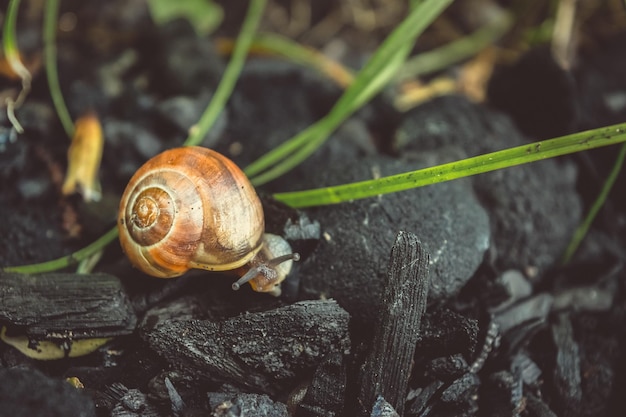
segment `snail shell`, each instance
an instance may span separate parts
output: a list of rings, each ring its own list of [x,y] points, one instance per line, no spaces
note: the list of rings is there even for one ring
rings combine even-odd
[[[253,187],[243,172],[230,160],[217,152],[201,147],[187,147],[168,150],[154,157],[139,169],[131,179],[122,197],[119,213],[118,226],[122,248],[133,265],[152,276],[167,278],[181,275],[191,268],[197,268],[216,271],[232,270],[242,267],[253,259],[263,246],[264,218],[261,203]]]

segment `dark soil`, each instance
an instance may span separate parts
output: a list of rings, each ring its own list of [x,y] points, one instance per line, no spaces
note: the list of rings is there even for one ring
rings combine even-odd
[[[133,269],[116,242],[108,246],[91,275],[75,274],[75,267],[39,279],[0,271],[0,322],[9,338],[21,339],[24,352],[42,350],[45,342],[56,342],[69,357],[52,360],[32,359],[6,343],[0,343],[0,416],[42,415],[187,416],[203,415],[332,416],[364,415],[445,416],[459,415],[594,416],[620,415],[626,406],[623,388],[626,384],[626,203],[622,173],[573,261],[564,266],[560,259],[571,237],[597,196],[618,152],[613,147],[361,201],[297,211],[272,200],[273,192],[322,187],[390,175],[626,120],[626,34],[611,36],[581,51],[574,69],[565,72],[553,60],[548,49],[534,48],[514,64],[497,69],[488,86],[488,102],[477,104],[459,95],[440,96],[401,114],[391,103],[395,91],[385,91],[341,126],[323,147],[290,173],[258,189],[264,206],[267,232],[283,235],[301,256],[278,299],[247,288],[233,292],[231,275],[195,271],[173,280],[156,280]],[[220,31],[210,37],[198,36],[185,19],[155,26],[143,2],[62,2],[61,20],[76,23],[59,32],[57,57],[62,91],[74,120],[93,110],[102,122],[105,140],[100,176],[102,200],[86,204],[80,195],[61,195],[69,142],[56,116],[42,67],[34,70],[33,89],[16,113],[26,132],[17,136],[3,110],[0,116],[0,267],[30,264],[66,256],[94,241],[116,224],[119,199],[131,175],[148,159],[163,150],[180,146],[211,98],[228,60],[213,47],[217,35],[236,35],[245,6],[224,3],[226,18]],[[280,59],[262,55],[250,57],[227,107],[203,142],[243,167],[325,115],[341,94],[340,87],[320,73]],[[356,68],[391,27],[380,27],[367,35],[348,25],[334,39],[351,50],[340,58]],[[18,24],[20,49],[33,61],[42,55],[39,3],[27,2]],[[110,336],[110,342],[87,356],[70,357],[76,342]],[[312,20],[318,23],[334,9],[334,2],[318,2]],[[16,91],[20,83],[0,77],[0,94]],[[77,391],[61,380],[76,377],[85,388]],[[277,22],[266,17],[263,27],[272,29]]]

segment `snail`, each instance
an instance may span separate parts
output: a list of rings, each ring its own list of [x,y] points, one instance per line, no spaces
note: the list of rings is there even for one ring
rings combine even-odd
[[[122,196],[118,217],[119,238],[123,250],[133,265],[147,274],[162,278],[178,277],[193,268],[215,271],[235,271],[240,277],[232,286],[235,291],[248,281],[255,291],[280,295],[280,284],[291,270],[292,262],[299,260],[299,255],[292,252],[288,243],[280,236],[264,233],[265,222],[262,206],[254,188],[243,172],[230,160],[219,153],[203,147],[182,147],[168,150],[150,159],[133,175]]]

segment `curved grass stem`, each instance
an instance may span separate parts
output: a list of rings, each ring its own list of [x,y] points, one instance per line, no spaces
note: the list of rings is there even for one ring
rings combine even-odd
[[[623,144],[619,152],[613,167],[603,186],[601,191],[584,220],[575,231],[563,257],[563,264],[569,263],[572,257],[580,245],[587,233],[598,213],[604,204],[622,168],[624,160],[626,156],[626,144]]]
[[[224,108],[232,92],[241,72],[251,44],[256,32],[266,4],[266,0],[251,0],[242,28],[238,37],[229,63],[211,101],[205,110],[197,124],[192,128],[189,136],[182,145],[189,146],[199,145],[213,125]]]
[[[56,57],[56,33],[59,9],[59,0],[48,0],[45,7],[44,24],[43,28],[44,48],[46,75],[51,97],[58,116],[65,131],[68,137],[73,138],[75,127],[63,97],[58,77]]]
[[[15,116],[14,111],[19,108],[30,91],[31,87],[32,76],[21,60],[16,35],[16,23],[19,10],[20,0],[10,0],[9,3],[5,22],[3,30],[3,48],[6,61],[14,73],[21,79],[22,89],[15,100],[10,97],[6,99],[7,111],[7,117],[18,133],[23,133],[24,129]]]

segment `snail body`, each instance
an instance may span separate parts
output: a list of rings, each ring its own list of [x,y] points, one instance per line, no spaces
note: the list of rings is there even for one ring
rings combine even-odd
[[[298,254],[292,254],[289,245],[280,237],[264,234],[264,217],[261,203],[253,187],[242,171],[230,160],[217,152],[201,147],[185,147],[168,150],[147,161],[132,177],[121,199],[118,220],[118,229],[122,248],[133,265],[149,275],[164,278],[177,277],[193,268],[215,271],[236,271],[243,277],[232,286],[236,290],[244,282],[249,282],[256,291],[276,293],[290,268],[292,260],[297,259]],[[277,238],[285,243],[277,243]]]

